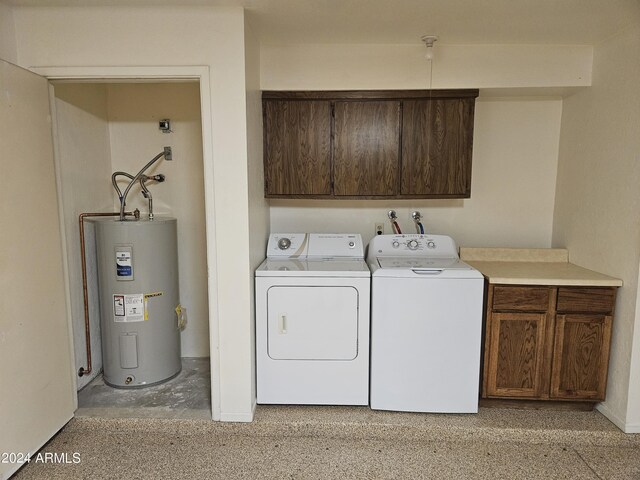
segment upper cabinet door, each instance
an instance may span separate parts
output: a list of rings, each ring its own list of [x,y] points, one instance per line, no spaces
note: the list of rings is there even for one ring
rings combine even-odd
[[[265,140],[265,195],[318,196],[331,194],[331,109],[329,101],[267,100],[263,102]]]
[[[0,331],[0,452],[34,453],[60,429],[73,415],[76,396],[73,379],[69,326],[67,315],[63,270],[62,247],[54,166],[48,87],[46,79],[9,63],[0,60],[0,124],[3,130],[0,140],[3,161],[0,179]],[[8,458],[0,463],[0,478],[7,478],[22,465]]]
[[[334,188],[335,195],[344,196],[388,196],[397,194],[398,178],[400,101],[346,101],[335,103]]]
[[[475,98],[434,98],[421,100],[404,100],[403,105],[402,154],[402,174],[401,195],[428,195],[445,197],[470,198],[474,110]]]

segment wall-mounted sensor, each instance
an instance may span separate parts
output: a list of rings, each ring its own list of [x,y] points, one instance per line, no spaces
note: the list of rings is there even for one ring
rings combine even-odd
[[[172,132],[171,127],[171,123],[170,119],[163,119],[159,121],[159,128],[162,132],[163,133],[170,133]]]

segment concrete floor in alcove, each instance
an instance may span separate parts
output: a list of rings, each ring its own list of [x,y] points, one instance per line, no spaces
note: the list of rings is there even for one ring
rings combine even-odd
[[[182,370],[176,377],[162,384],[144,388],[127,389],[113,388],[105,384],[101,374],[78,393],[78,409],[75,413],[76,417],[125,418],[156,418],[211,419],[210,382],[210,367],[209,358],[182,358]]]

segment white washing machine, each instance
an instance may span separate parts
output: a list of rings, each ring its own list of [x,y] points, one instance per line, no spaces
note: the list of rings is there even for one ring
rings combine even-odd
[[[266,259],[256,271],[256,333],[257,403],[268,404],[368,405],[369,392],[370,272],[364,258],[364,250],[361,237],[357,234],[272,234],[269,239]]]
[[[447,235],[382,235],[375,237],[369,245],[367,260],[372,272],[371,341],[371,409],[442,413],[476,413],[478,409],[484,279],[481,274],[459,259],[455,242]]]

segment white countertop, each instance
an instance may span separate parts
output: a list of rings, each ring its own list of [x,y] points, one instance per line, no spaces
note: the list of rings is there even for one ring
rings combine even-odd
[[[622,286],[622,280],[569,263],[567,251],[563,249],[524,249],[484,248],[460,248],[460,255],[461,259],[482,273],[491,284],[555,285],[562,286]]]

